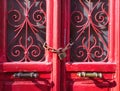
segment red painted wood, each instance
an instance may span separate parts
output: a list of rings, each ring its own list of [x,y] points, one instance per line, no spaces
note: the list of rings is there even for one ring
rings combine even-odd
[[[50,87],[49,84],[46,83],[41,81],[17,81],[13,82],[4,82],[4,90],[2,91],[20,91],[20,90],[24,91],[28,90],[26,91],[50,91]]]
[[[5,35],[3,31],[5,30],[5,25],[6,15],[7,15],[4,8],[3,8],[5,5],[5,0],[1,0],[0,3],[0,14],[1,12],[0,17],[0,23],[1,21],[0,28],[0,42],[1,40],[0,45],[0,55],[1,53],[0,58],[6,59],[5,58],[5,49],[4,51],[5,47],[5,41],[4,43],[5,39]],[[5,60],[0,60],[0,62],[4,61]]]
[[[110,10],[109,8],[109,15],[110,19],[109,17],[110,25],[112,26],[109,26],[109,59],[111,62],[115,61],[114,58],[114,54],[115,40],[114,42],[115,38],[115,32],[114,31],[115,27],[114,23],[115,25],[115,18],[114,20],[115,13],[115,9],[114,11],[115,6],[115,2],[111,0],[109,2],[110,5],[109,6]]]
[[[0,91],[3,91],[3,83],[4,82],[0,81]]]
[[[61,0],[53,0],[53,6],[54,4],[53,8],[54,6],[53,11],[53,48],[57,49],[60,48],[60,38],[61,34],[60,36],[61,32]],[[60,88],[60,61],[57,54],[53,53],[53,70],[52,79],[54,84],[53,91],[61,91]]]
[[[52,62],[52,53],[46,52],[46,58],[45,62],[7,62],[6,56],[6,30],[7,26],[6,25],[7,17],[6,4],[7,0],[0,0],[0,23],[1,21],[0,26],[0,91],[29,91],[50,91],[52,87],[51,85],[52,79],[51,80],[52,65],[51,60]],[[52,0],[51,1],[47,0],[47,11],[45,12],[49,12],[47,14],[47,21],[48,19],[47,26],[46,35],[49,35],[46,37],[46,41],[51,47],[53,39],[49,39],[54,35],[51,34],[53,29],[52,30],[53,25],[52,21],[53,13],[52,9],[53,5],[51,4],[53,4]],[[26,79],[12,77],[15,72],[37,72],[39,75],[37,79],[30,78]]]
[[[95,72],[93,71],[102,72],[115,72],[116,70],[116,64],[114,63],[115,64],[107,63],[77,63],[69,64],[70,63],[66,64],[66,70],[69,71],[90,71]]]
[[[62,5],[61,10],[61,15],[62,13],[61,19],[61,23],[62,21],[61,26],[61,36],[62,34],[61,41],[61,45],[63,49],[69,42],[70,33],[69,29],[70,31],[70,13],[69,15],[70,11],[70,0],[61,0],[62,4],[60,5]],[[67,52],[66,50],[67,56],[61,63],[61,72],[62,76],[61,74],[61,79],[60,79],[62,84],[60,84],[61,86],[61,91],[67,91],[66,86],[67,85],[66,82],[67,78],[68,80],[66,72],[66,66],[65,68],[66,64],[65,66],[66,61],[68,61],[70,57],[69,50]]]
[[[16,72],[27,71],[31,71],[44,72],[51,72],[52,71],[52,67],[51,63],[21,63],[13,62],[11,63],[1,63],[0,66],[0,72]]]
[[[69,84],[68,86],[68,90],[66,91],[80,91],[78,90],[83,91],[87,91],[85,90],[94,91],[109,91],[109,88],[102,88],[98,87],[94,84],[83,84],[79,82],[74,82],[73,84]]]
[[[109,37],[109,62],[107,63],[77,63],[70,63],[70,54],[68,49],[67,54],[67,58],[63,59],[65,60],[60,61],[57,55],[57,54],[46,51],[46,61],[43,63],[18,63],[14,62],[12,63],[8,63],[7,64],[5,55],[6,43],[6,23],[5,25],[7,13],[6,12],[3,7],[6,7],[6,0],[0,0],[0,22],[1,20],[0,27],[0,38],[0,87],[0,91],[20,91],[18,90],[26,91],[30,90],[35,91],[87,91],[85,90],[94,91],[119,91],[120,89],[120,51],[119,53],[120,47],[120,22],[120,17],[119,19],[120,11],[120,1],[118,0],[114,0],[116,1],[109,0],[110,6],[110,25],[109,30],[110,28]],[[69,42],[70,32],[70,0],[59,0],[47,0],[47,24],[46,41],[48,45],[56,49],[60,48],[61,47],[65,47],[68,42]],[[92,80],[88,78],[84,78],[80,77],[77,76],[77,72],[81,72],[82,71],[99,72],[103,73],[103,76],[105,81],[116,81],[116,85],[115,87],[115,82],[111,88],[111,86],[109,87],[107,82],[103,83],[99,83],[95,82],[103,79],[99,79]],[[20,71],[25,71],[30,72],[35,71],[40,73],[39,76],[40,79],[17,79],[12,77],[12,76],[14,72],[18,72]]]
[[[115,79],[117,83],[117,85],[114,89],[114,91],[120,91],[120,0],[116,0],[115,3],[115,11],[116,11],[114,16],[115,18],[115,31],[116,29],[115,34],[115,45],[116,43],[115,48],[115,59],[117,64],[116,75],[116,79]]]
[[[47,0],[46,4],[47,2],[47,7],[46,5],[47,8],[46,10],[47,14],[46,18],[47,16],[47,20],[46,25],[47,23],[46,32],[46,36],[47,34],[46,39],[46,43],[50,46],[52,47],[53,45],[53,39],[52,41],[53,37],[53,0],[49,0],[51,1]],[[46,60],[51,62],[52,60],[53,54],[50,52],[46,50]]]
[[[64,69],[66,72],[67,78],[63,80],[65,80],[66,80],[67,90],[65,91],[79,91],[77,90],[84,91],[88,90],[91,91],[110,91],[114,90],[115,91],[119,91],[118,89],[116,90],[112,89],[116,87],[115,83],[116,84],[117,84],[118,88],[119,82],[118,84],[116,83],[115,82],[114,86],[110,88],[111,87],[101,88],[97,87],[95,84],[84,84],[86,83],[82,84],[81,81],[85,82],[83,81],[89,80],[89,78],[81,78],[77,76],[77,72],[85,71],[96,72],[101,72],[105,78],[107,81],[107,79],[111,79],[116,80],[113,78],[117,77],[115,76],[117,67],[117,61],[120,61],[118,60],[120,59],[116,60],[115,57],[115,52],[116,54],[117,58],[119,54],[119,52],[117,52],[119,48],[114,46],[116,46],[117,45],[115,41],[116,40],[118,41],[118,35],[115,34],[115,21],[114,17],[117,17],[115,13],[115,12],[117,13],[114,6],[115,2],[117,2],[117,0],[114,2],[115,1],[109,0],[110,7],[109,12],[110,21],[109,32],[109,62],[106,63],[102,62],[99,63],[95,62],[97,63],[91,62],[93,63],[87,62],[89,63],[85,62],[85,63],[80,62],[74,63],[68,62],[70,61],[70,56],[69,51],[66,52],[68,52],[67,56],[68,55],[65,61],[69,61],[67,62],[69,63],[62,64],[65,65],[65,69]],[[67,7],[70,6],[66,4],[70,0],[66,0],[61,3],[64,3],[62,4],[67,6],[63,6],[62,7],[62,18],[61,16],[62,22],[62,34],[63,36],[61,40],[62,42],[62,46],[64,47],[69,41],[70,40],[69,38],[70,32],[69,34],[70,28],[69,30],[70,22],[69,24],[70,20],[69,21],[70,17],[70,13],[69,15],[70,11],[70,8]],[[66,8],[68,9],[66,12]],[[115,36],[117,37],[115,40]],[[62,41],[63,39],[65,41]],[[117,42],[118,43],[119,45],[119,42]],[[115,49],[115,48],[116,48],[116,52]],[[118,7],[117,9],[119,9]],[[117,15],[119,15],[118,13]],[[66,81],[64,81],[62,81],[64,82]],[[103,83],[102,85],[104,85]],[[111,13],[112,12],[114,13]],[[119,27],[119,24],[118,25]],[[119,31],[119,28],[118,29]],[[79,81],[81,82],[78,82]]]

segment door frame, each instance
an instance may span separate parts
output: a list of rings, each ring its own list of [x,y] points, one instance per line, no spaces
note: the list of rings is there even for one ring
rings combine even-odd
[[[61,34],[60,36],[61,32],[61,0],[48,0],[47,3],[48,3],[47,10],[47,18],[50,20],[47,20],[47,26],[48,24],[47,28],[48,29],[46,30],[50,32],[47,32],[47,37],[46,40],[47,44],[53,48],[56,49],[60,48],[60,42],[61,44],[60,40]],[[48,53],[49,57],[48,60],[52,58],[52,74],[51,76],[52,80],[51,80],[53,84],[53,86],[51,90],[52,91],[60,91],[60,61],[57,54],[56,53],[52,53],[48,51],[45,52]]]
[[[117,61],[117,66],[116,70],[117,68],[116,73],[116,79],[115,79],[117,83],[117,85],[114,89],[113,91],[120,91],[120,50],[119,52],[120,48],[120,1],[119,0],[115,0],[115,12],[113,16],[115,17],[115,22],[114,20],[115,26],[115,31],[116,29],[115,34],[115,41],[116,39],[115,44],[115,53],[114,51],[115,55],[114,53],[115,57],[115,60],[117,60],[116,63]]]

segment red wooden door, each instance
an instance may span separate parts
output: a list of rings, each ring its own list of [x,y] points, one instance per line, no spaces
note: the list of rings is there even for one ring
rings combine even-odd
[[[0,37],[0,91],[17,91],[21,90],[24,91],[28,90],[33,91],[87,91],[85,90],[94,91],[119,91],[119,55],[119,8],[119,0],[65,0],[1,0],[0,3]],[[67,57],[61,60],[59,59],[58,54],[60,53],[53,52],[60,48],[65,48]],[[46,50],[43,47],[45,41],[48,47],[51,47]],[[64,56],[64,54],[60,56]],[[53,48],[53,50],[50,49]]]
[[[51,56],[45,56],[45,51],[43,47],[43,44],[46,40],[49,44],[50,43],[47,37],[46,36],[48,31],[46,31],[46,26],[49,22],[49,18],[47,23],[46,20],[47,12],[50,13],[46,10],[47,6],[48,6],[51,11],[49,1],[45,0],[0,0],[0,22],[1,20],[0,27],[1,31],[0,32],[0,59],[0,91],[29,91],[50,91],[51,89],[51,76],[52,68],[51,61],[47,58]]]
[[[67,50],[67,58],[62,61],[61,60],[62,66],[63,68],[61,72],[67,77],[65,78],[61,77],[63,83],[66,83],[65,88],[63,84],[62,86],[63,86],[65,91],[87,91],[85,90],[94,91],[113,91],[115,87],[116,87],[120,84],[115,80],[116,78],[116,74],[117,62],[120,61],[116,59],[119,57],[117,57],[116,58],[114,53],[116,52],[116,56],[119,56],[119,52],[115,51],[119,49],[118,45],[117,47],[117,42],[119,43],[118,39],[116,38],[119,38],[115,32],[119,32],[119,27],[118,27],[113,24],[119,23],[119,19],[114,17],[120,17],[113,14],[116,12],[115,8],[120,8],[119,7],[118,2],[119,4],[119,0],[115,0],[115,2],[111,0],[62,0],[62,8],[61,12],[62,12],[61,16],[62,22],[62,34],[61,45],[63,48],[70,43],[70,49]],[[118,89],[114,91],[119,91],[119,89]],[[116,19],[116,23],[115,22]]]

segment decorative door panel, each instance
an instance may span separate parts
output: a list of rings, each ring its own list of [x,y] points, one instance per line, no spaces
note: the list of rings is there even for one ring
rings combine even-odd
[[[109,12],[112,12],[114,8],[114,3],[110,0],[65,0],[65,3],[63,0],[62,5],[62,17],[65,17],[65,19],[62,19],[62,32],[65,40],[62,45],[63,47],[67,45],[69,43],[71,43],[71,47],[69,51],[67,52],[67,56],[65,64],[65,68],[66,70],[62,73],[66,74],[66,81],[67,87],[66,91],[76,91],[81,90],[79,91],[84,91],[87,89],[90,91],[113,91],[110,89],[116,87],[116,83],[114,79],[116,67],[116,62],[113,58],[114,53],[113,49],[110,48],[114,46],[113,43],[112,45],[114,38],[113,34],[114,28],[113,30],[114,25],[112,19],[113,21],[113,15]]]
[[[108,0],[93,0],[95,1],[87,0],[71,0],[71,26],[70,28],[71,32],[70,36],[72,41],[74,41],[74,44],[71,49],[71,61],[80,62],[107,62],[108,60],[108,36],[109,28],[108,30],[109,21]],[[76,55],[73,55],[74,54]]]
[[[1,17],[0,15],[1,20],[0,20],[2,25],[0,27],[1,31],[0,32],[1,38],[0,51],[3,53],[0,53],[0,91],[17,91],[21,90],[24,91],[28,90],[37,91],[50,91],[51,87],[50,86],[51,74],[52,66],[50,61],[48,60],[46,61],[45,51],[43,47],[43,43],[48,40],[46,40],[46,36],[47,32],[46,33],[47,21],[46,17],[47,15],[47,9],[46,11],[47,5],[47,0],[1,0],[0,3]]]
[[[8,0],[7,3],[8,20],[7,25],[7,60],[10,61],[19,61],[24,62],[39,61],[43,61],[45,60],[44,56],[45,52],[43,46],[44,41],[45,43],[46,27],[46,4],[45,0],[20,0]]]

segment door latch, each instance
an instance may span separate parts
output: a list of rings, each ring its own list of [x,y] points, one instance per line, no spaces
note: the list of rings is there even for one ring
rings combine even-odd
[[[34,72],[17,72],[19,73],[15,73],[14,72],[13,77],[18,78],[37,78],[38,77],[38,73]]]
[[[103,77],[102,73],[92,72],[79,72],[76,74],[80,77],[84,77],[97,78],[102,78]]]

